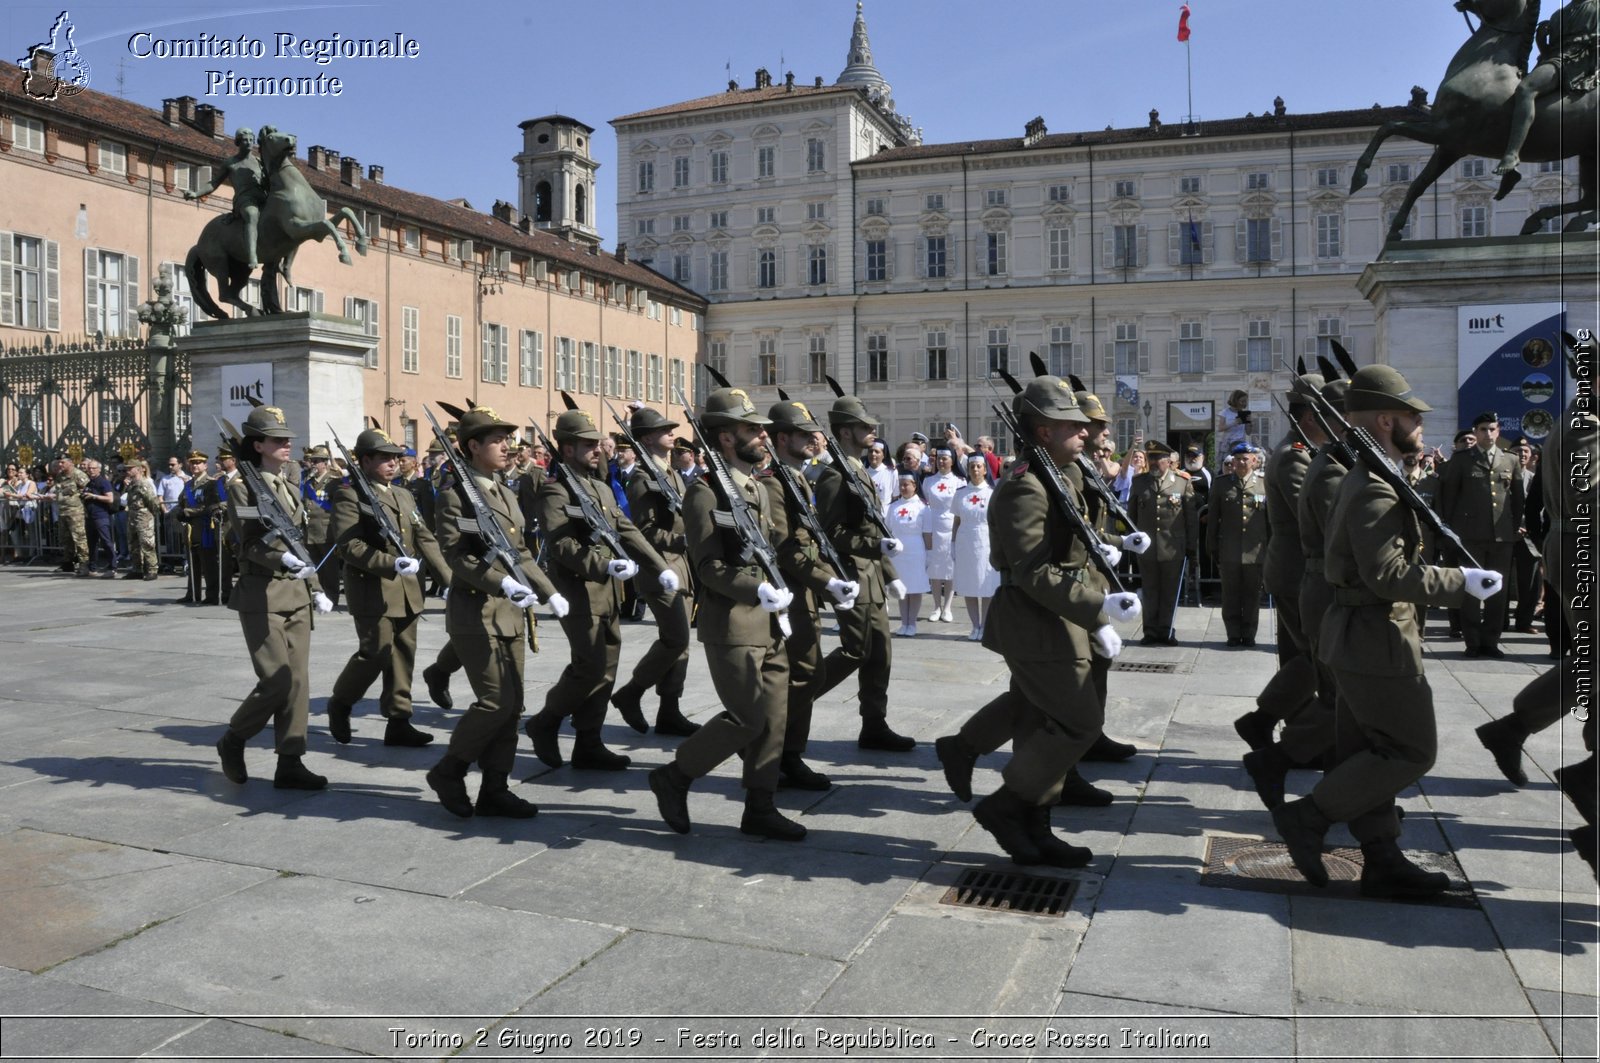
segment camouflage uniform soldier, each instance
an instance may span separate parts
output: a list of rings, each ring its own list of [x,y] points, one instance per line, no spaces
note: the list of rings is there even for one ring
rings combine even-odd
[[[57,460],[53,480],[53,495],[56,504],[59,544],[63,552],[61,571],[88,575],[88,551],[85,507],[81,495],[90,478],[78,469],[71,458],[64,456]]]
[[[158,562],[156,547],[156,522],[161,519],[161,503],[153,482],[149,479],[147,462],[141,458],[134,458],[128,464],[131,476],[127,490],[130,549],[137,553],[137,561],[123,579],[153,580],[157,578]]]

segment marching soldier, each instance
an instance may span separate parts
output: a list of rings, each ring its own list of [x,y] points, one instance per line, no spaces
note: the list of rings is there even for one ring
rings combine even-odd
[[[83,500],[83,492],[89,481],[89,476],[79,469],[71,458],[64,455],[55,462],[52,493],[56,506],[59,545],[64,553],[61,571],[83,576],[88,574],[87,516]]]
[[[448,587],[450,573],[432,532],[423,521],[410,492],[392,482],[401,448],[379,429],[366,429],[356,439],[352,452],[399,535],[404,556],[394,554],[394,545],[383,537],[375,517],[364,515],[355,486],[341,485],[334,490],[329,534],[344,564],[347,604],[355,624],[359,646],[335,682],[327,706],[329,731],[341,745],[351,742],[351,709],[364,697],[373,680],[382,675],[380,711],[387,722],[384,738],[385,746],[422,746],[434,738],[412,726],[411,686],[416,653],[418,624],[425,605],[420,570],[424,561]]]
[[[688,666],[691,601],[684,523],[681,513],[674,511],[641,460],[635,465],[625,485],[634,524],[677,575],[677,589],[641,587],[641,593],[656,622],[657,638],[639,661],[629,682],[616,690],[611,699],[628,725],[641,734],[649,730],[640,703],[645,691],[655,686],[660,699],[655,725],[657,735],[689,736],[700,728],[682,715],[680,702]],[[679,425],[646,406],[633,411],[629,427],[641,446],[646,448],[681,500],[687,485],[671,464],[671,431]]]
[[[1247,442],[1235,445],[1233,471],[1220,477],[1212,488],[1206,534],[1207,551],[1218,561],[1221,583],[1222,613],[1229,646],[1253,647],[1256,643],[1262,582],[1262,563],[1269,531],[1264,478],[1255,466],[1255,453]]]
[[[862,724],[858,739],[858,748],[894,752],[907,751],[915,747],[915,739],[894,732],[887,722],[887,703],[892,661],[890,629],[886,608],[888,597],[904,598],[906,590],[889,558],[903,548],[897,539],[884,537],[862,500],[845,482],[846,475],[859,480],[876,507],[877,489],[857,455],[872,446],[879,421],[870,415],[858,397],[838,397],[829,412],[830,426],[845,456],[847,468],[824,467],[814,483],[817,507],[822,526],[859,587],[858,608],[837,614],[841,645],[828,655],[813,701],[858,671],[858,699]]]
[[[1458,533],[1468,551],[1480,562],[1496,572],[1513,571],[1513,550],[1523,533],[1521,524],[1526,492],[1516,459],[1497,445],[1499,434],[1498,414],[1486,411],[1475,418],[1471,429],[1478,445],[1445,465],[1439,485],[1440,516]],[[1503,586],[1500,592],[1480,604],[1476,599],[1465,601],[1461,610],[1461,627],[1467,656],[1505,657],[1498,643],[1506,625],[1508,593]]]
[[[278,761],[274,779],[276,789],[321,790],[328,780],[303,766],[309,708],[309,650],[313,608],[320,615],[330,612],[333,605],[320,588],[317,572],[279,542],[266,540],[267,526],[255,514],[260,506],[242,477],[228,485],[228,518],[241,545],[238,584],[229,606],[237,612],[258,682],[234,713],[217,746],[224,774],[236,784],[248,781],[244,752],[246,743],[272,721]],[[259,406],[243,422],[239,458],[259,465],[264,482],[288,517],[303,530],[307,511],[299,494],[278,473],[290,460],[292,435],[277,407]]]
[[[329,535],[333,489],[339,484],[340,476],[331,468],[330,453],[326,445],[319,444],[304,450],[304,458],[309,467],[300,484],[309,516],[307,547],[312,556],[321,564],[321,579],[331,600],[338,604],[341,590],[340,568],[343,562],[336,556],[328,556],[334,540]]]
[[[784,737],[788,682],[788,660],[778,616],[792,601],[791,591],[773,588],[756,565],[742,559],[745,548],[738,534],[719,525],[714,517],[724,509],[713,486],[703,478],[691,486],[685,500],[684,517],[689,552],[700,593],[697,630],[723,711],[682,743],[671,762],[650,772],[649,781],[664,821],[679,834],[692,829],[686,802],[691,784],[737,752],[742,758],[746,798],[740,832],[783,841],[801,841],[806,828],[783,815],[773,804]],[[773,536],[773,504],[753,477],[753,468],[763,455],[761,443],[768,420],[760,416],[743,390],[722,387],[707,397],[701,423],[711,438],[701,441],[723,455],[734,485],[757,516],[763,533]]]
[[[498,481],[510,461],[509,441],[517,429],[484,405],[462,414],[456,433],[467,470],[510,542],[519,549],[520,566],[533,586],[521,584],[487,551],[472,508],[457,485],[437,497],[438,545],[449,568],[451,593],[446,606],[447,632],[466,670],[475,700],[455,726],[446,754],[425,776],[446,810],[459,817],[486,816],[524,819],[536,816],[538,807],[509,791],[509,777],[515,760],[517,728],[524,701],[526,610],[543,598],[558,617],[566,613],[568,605],[522,547],[522,519],[513,495]],[[483,775],[475,804],[468,796],[465,779],[473,762],[478,764]]]
[[[190,479],[184,485],[179,505],[179,515],[187,527],[189,570],[189,584],[187,594],[179,601],[195,604],[218,604],[219,544],[222,536],[221,515],[226,506],[228,495],[207,472],[208,455],[196,448],[186,457]]]
[[[156,524],[162,513],[160,499],[153,482],[149,477],[148,463],[142,458],[132,458],[127,465],[130,475],[126,494],[127,500],[130,552],[136,554],[136,562],[122,578],[129,579],[156,580],[158,571],[158,561],[156,547]]]
[[[552,768],[564,763],[557,740],[562,720],[571,715],[577,736],[572,755],[573,768],[612,771],[624,770],[632,760],[605,747],[601,731],[616,675],[621,643],[622,585],[643,567],[664,591],[679,590],[678,576],[619,508],[600,457],[602,434],[586,412],[569,409],[557,418],[554,435],[560,454],[552,457],[567,465],[577,489],[585,491],[622,543],[628,558],[617,558],[603,545],[594,542],[569,487],[555,478],[542,485],[536,498],[551,581],[571,603],[571,611],[560,620],[571,647],[570,662],[548,693],[543,710],[529,718],[525,726],[538,758]]]
[[[1406,859],[1398,844],[1400,826],[1393,797],[1422,777],[1434,762],[1437,741],[1432,692],[1423,671],[1417,605],[1454,605],[1468,595],[1486,597],[1504,584],[1499,572],[1422,564],[1419,520],[1390,484],[1362,463],[1345,475],[1330,523],[1324,573],[1334,590],[1334,603],[1323,620],[1319,656],[1334,671],[1338,694],[1337,746],[1341,759],[1307,797],[1278,806],[1271,815],[1295,865],[1310,883],[1325,887],[1329,878],[1321,860],[1324,836],[1334,822],[1346,822],[1363,850],[1362,894],[1381,897],[1428,897],[1447,888],[1447,875],[1422,871]],[[1421,450],[1423,414],[1431,409],[1392,366],[1372,365],[1354,374],[1345,398],[1350,422],[1370,433],[1396,470],[1405,452]]]
[[[802,523],[802,517],[776,474],[769,470],[757,478],[767,491],[781,571],[795,599],[789,609],[792,632],[786,642],[789,667],[785,726],[779,770],[780,786],[820,792],[832,787],[827,776],[806,764],[803,757],[807,747],[818,680],[823,668],[820,613],[824,593],[841,614],[854,609],[860,584],[840,578],[821,557],[818,546]],[[817,434],[822,430],[804,403],[787,399],[770,408],[768,434],[777,460],[786,464],[815,514],[813,486],[804,474],[808,461],[817,454]]]
[[[1157,441],[1150,441],[1146,448],[1153,470],[1133,477],[1128,503],[1129,514],[1137,526],[1151,536],[1153,548],[1138,556],[1145,626],[1142,644],[1178,644],[1173,622],[1185,558],[1199,558],[1198,517],[1190,478],[1173,470],[1174,456],[1170,448]]]

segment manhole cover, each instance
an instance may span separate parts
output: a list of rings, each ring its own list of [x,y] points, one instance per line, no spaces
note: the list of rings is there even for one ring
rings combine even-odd
[[[1113,660],[1109,670],[1127,672],[1154,673],[1172,674],[1176,672],[1177,664],[1172,662],[1137,662],[1117,660]]]
[[[1057,917],[1064,916],[1075,894],[1077,883],[1072,880],[1010,872],[967,870],[943,896],[940,903],[964,907]]]
[[[1359,848],[1338,847],[1324,850],[1323,861],[1331,882],[1326,888],[1313,886],[1297,871],[1282,842],[1226,836],[1208,836],[1205,863],[1200,879],[1203,884],[1216,887],[1276,893],[1339,898],[1358,898],[1363,859]],[[1407,850],[1406,855],[1414,864],[1428,871],[1441,871],[1449,876],[1451,884],[1445,893],[1421,903],[1457,907],[1477,907],[1477,902],[1456,860],[1447,854]]]

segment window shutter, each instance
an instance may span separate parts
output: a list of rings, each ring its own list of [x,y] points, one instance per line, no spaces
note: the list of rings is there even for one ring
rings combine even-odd
[[[915,276],[920,279],[927,278],[927,254],[928,242],[926,236],[918,236],[916,243],[917,249],[915,271]]]
[[[923,345],[919,350],[918,356],[914,359],[915,363],[914,370],[914,378],[919,381],[927,379],[927,369],[928,355],[927,351],[926,338],[924,337]]]
[[[1137,227],[1137,259],[1135,263],[1136,268],[1146,266],[1149,262],[1148,235],[1147,226],[1141,225]]]
[[[947,236],[946,241],[947,252],[946,261],[946,279],[960,276],[961,266],[960,262],[961,246],[960,241]]]
[[[1115,344],[1111,341],[1105,341],[1103,345],[1102,372],[1109,374],[1114,374],[1116,369],[1115,362]]]
[[[758,339],[751,357],[749,379],[753,387],[761,383],[760,366],[760,341]]]
[[[902,357],[903,345],[897,343],[891,348],[886,351],[887,367],[887,379],[892,381],[899,379],[901,368],[900,362]]]
[[[1216,359],[1215,342],[1211,339],[1205,339],[1203,342],[1203,368],[1204,372],[1209,373],[1216,371]]]
[[[1168,360],[1167,371],[1172,374],[1177,374],[1180,370],[1179,340],[1174,339],[1169,341]]]
[[[1242,335],[1236,341],[1235,371],[1246,371],[1248,367],[1248,339]]]
[[[1274,337],[1271,342],[1271,348],[1274,361],[1272,368],[1275,372],[1278,369],[1277,360],[1281,358],[1283,354],[1283,340],[1279,337]]]
[[[139,293],[140,287],[140,260],[134,256],[125,256],[124,308],[123,321],[124,335],[135,338],[139,337],[139,324],[137,311],[140,301]]]
[[[1314,336],[1307,336],[1304,340],[1304,355],[1309,359],[1314,358],[1318,350],[1317,338]]]
[[[960,359],[961,349],[959,345],[952,345],[947,348],[947,379],[960,379]]]
[[[0,326],[9,326],[17,323],[14,304],[14,278],[12,270],[13,242],[13,234],[6,231],[0,231]]]
[[[1247,245],[1248,221],[1242,218],[1234,223],[1234,237],[1235,259],[1237,263],[1243,264],[1247,262],[1248,249]]]
[[[1142,375],[1147,375],[1151,373],[1150,346],[1148,342],[1140,340],[1138,350],[1138,372]]]
[[[320,290],[312,290],[312,311],[316,313],[320,314],[325,312],[325,293]]]
[[[355,303],[354,297],[346,296],[344,299],[344,305],[343,316],[348,319],[354,320],[356,316],[354,303]]]
[[[90,248],[84,251],[85,306],[85,331],[92,338],[98,329],[100,308],[98,287],[99,263],[97,250]]]
[[[1273,218],[1271,222],[1271,257],[1273,261],[1280,261],[1283,256],[1283,231],[1281,219]]]
[[[368,300],[369,311],[366,326],[366,335],[374,338],[379,335],[380,305],[377,300]]]
[[[1109,271],[1115,268],[1115,250],[1114,227],[1108,227],[1103,234],[1103,268]]]
[[[1168,225],[1168,265],[1180,265],[1182,260],[1181,234],[1182,224],[1177,221],[1170,221]]]
[[[885,263],[885,280],[892,281],[896,275],[896,241],[886,240]]]
[[[460,243],[459,247],[460,257],[464,263],[473,259],[475,255],[475,244],[473,240],[469,239],[463,239]]]
[[[1215,259],[1215,244],[1213,223],[1209,221],[1201,222],[1202,263],[1208,265],[1213,263]]]

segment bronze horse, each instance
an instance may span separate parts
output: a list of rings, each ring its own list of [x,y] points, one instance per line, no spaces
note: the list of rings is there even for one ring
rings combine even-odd
[[[221,300],[239,308],[247,315],[281,313],[283,309],[279,294],[279,277],[289,286],[291,266],[301,244],[333,237],[342,263],[352,264],[349,248],[335,221],[349,220],[355,234],[357,253],[366,255],[369,240],[360,221],[348,206],[330,213],[326,201],[315,192],[295,164],[295,136],[264,126],[258,142],[269,194],[259,213],[258,250],[262,263],[262,307],[255,308],[239,296],[251,276],[244,245],[244,224],[231,214],[220,215],[209,221],[185,260],[185,272],[195,302],[211,317],[223,320],[229,316],[210,296],[206,282],[206,273],[217,278]]]
[[[1456,0],[1455,9],[1478,16],[1482,22],[1453,57],[1436,92],[1431,110],[1425,117],[1386,123],[1377,130],[1357,163],[1351,182],[1352,194],[1367,184],[1367,172],[1381,144],[1393,134],[1434,145],[1436,150],[1410,185],[1385,238],[1396,242],[1414,204],[1442,173],[1463,157],[1474,154],[1499,161],[1505,151],[1510,131],[1513,98],[1532,50],[1539,13],[1539,0]],[[1595,90],[1574,93],[1560,89],[1539,101],[1535,121],[1520,155],[1524,162],[1552,161],[1578,155],[1580,198],[1574,202],[1539,208],[1528,217],[1520,231],[1525,235],[1537,231],[1550,218],[1576,212],[1565,230],[1578,231],[1597,220],[1596,163],[1598,110]],[[1513,182],[1505,181],[1496,198],[1502,198]]]

